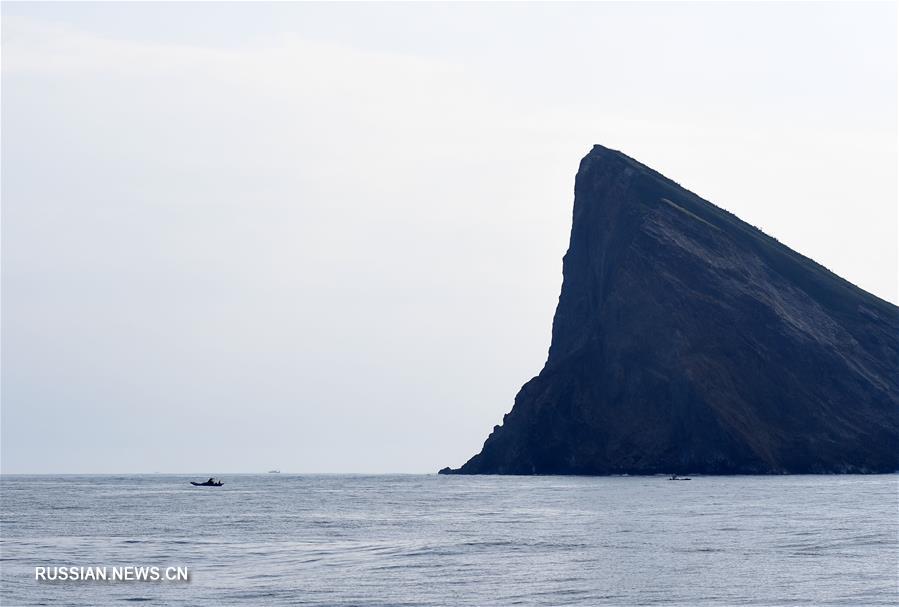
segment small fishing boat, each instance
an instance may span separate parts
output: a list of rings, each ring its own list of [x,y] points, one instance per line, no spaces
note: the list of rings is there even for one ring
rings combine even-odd
[[[222,481],[211,478],[204,482],[200,483],[191,481],[190,484],[194,486],[208,486],[219,487],[224,484]]]
[[[668,480],[677,481],[688,481],[692,479],[688,477],[681,477],[676,474],[672,474],[669,478]]]

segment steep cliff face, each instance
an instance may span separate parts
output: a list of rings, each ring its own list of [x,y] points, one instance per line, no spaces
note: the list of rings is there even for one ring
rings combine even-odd
[[[882,472],[899,470],[899,308],[865,292],[654,171],[619,152],[596,146],[582,161],[577,175],[570,247],[563,261],[563,286],[553,323],[552,342],[545,368],[519,391],[512,410],[487,438],[482,451],[457,470],[443,469],[443,473],[572,474]]]

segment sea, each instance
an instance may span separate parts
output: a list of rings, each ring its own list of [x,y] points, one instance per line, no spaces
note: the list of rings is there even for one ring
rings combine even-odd
[[[577,605],[899,605],[899,475],[846,476],[764,476],[697,477],[676,483],[664,477],[614,477],[379,475],[297,475],[283,474],[223,475],[224,487],[192,487],[189,480],[203,481],[209,475],[37,476],[2,475],[0,488],[0,606],[43,605],[96,606],[125,604],[215,606],[235,605],[404,606]],[[52,568],[187,568],[187,579],[128,581],[35,579],[37,567]]]

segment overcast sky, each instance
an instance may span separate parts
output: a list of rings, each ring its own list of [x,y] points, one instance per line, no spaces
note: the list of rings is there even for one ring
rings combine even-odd
[[[596,143],[622,150],[884,299],[897,299],[897,68],[895,3],[623,4],[24,4],[2,3],[2,472],[252,472],[274,468],[298,472],[432,472],[471,457],[511,405],[518,388],[544,364],[570,225],[574,177],[580,158]]]

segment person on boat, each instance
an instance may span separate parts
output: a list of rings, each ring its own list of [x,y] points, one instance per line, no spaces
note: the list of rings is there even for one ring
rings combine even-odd
[[[214,484],[214,477],[210,477],[207,482],[209,484]]]

